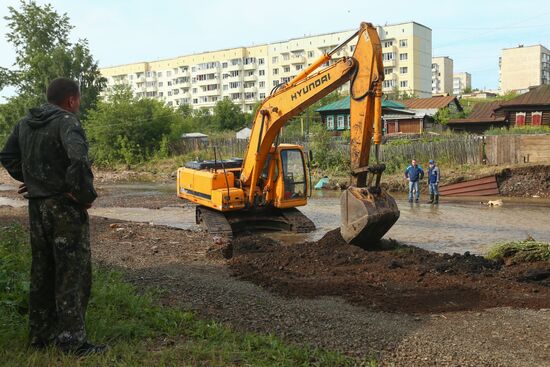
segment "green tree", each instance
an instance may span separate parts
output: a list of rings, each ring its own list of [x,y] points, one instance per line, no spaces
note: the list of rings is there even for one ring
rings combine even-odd
[[[246,122],[246,118],[239,106],[235,105],[232,101],[225,97],[223,100],[217,102],[215,106],[214,105],[212,120],[214,128],[221,131],[228,130],[237,130],[245,126]]]
[[[165,106],[162,102],[150,99],[138,99],[132,96],[132,93],[128,86],[118,86],[110,92],[107,100],[99,102],[96,109],[90,111],[84,123],[91,144],[91,153],[96,162],[103,164],[110,164],[118,162],[123,162],[129,165],[151,158],[156,155],[167,155],[167,137],[173,130],[173,126],[181,126],[185,120],[183,116],[169,107]]]
[[[14,113],[45,102],[45,92],[50,81],[58,77],[66,77],[79,81],[82,95],[81,110],[84,116],[92,108],[96,105],[100,93],[106,81],[100,74],[97,63],[90,53],[87,41],[81,39],[73,44],[69,40],[72,27],[67,14],[58,14],[49,3],[42,6],[31,0],[21,0],[19,9],[8,7],[9,15],[4,18],[8,23],[7,41],[12,44],[15,49],[16,58],[12,69],[0,68],[0,88],[14,86],[19,96],[9,99],[2,109],[10,112],[3,123],[11,128],[22,115]]]

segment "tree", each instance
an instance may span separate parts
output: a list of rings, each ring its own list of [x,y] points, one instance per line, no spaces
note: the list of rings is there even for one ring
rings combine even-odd
[[[66,77],[79,81],[81,89],[81,109],[83,116],[96,105],[100,93],[107,81],[101,76],[97,63],[90,53],[87,41],[80,39],[74,44],[69,41],[70,32],[73,27],[70,23],[67,14],[59,14],[48,4],[42,6],[31,0],[21,0],[19,9],[8,7],[9,15],[4,18],[8,21],[9,32],[5,36],[15,49],[16,57],[13,70],[5,68],[0,68],[0,88],[14,86],[19,95],[9,99],[7,104],[15,106],[3,106],[3,109],[14,110],[24,109],[46,102],[45,93],[49,82],[58,77]],[[10,116],[6,117],[4,123],[11,128],[22,115]]]
[[[90,141],[92,157],[99,163],[104,164],[123,162],[129,165],[135,163],[152,158],[165,145],[174,126],[181,126],[185,119],[176,111],[159,101],[151,99],[140,99],[134,98],[128,86],[121,85],[114,88],[107,100],[99,102],[96,109],[90,111],[84,123]]]
[[[215,106],[214,105],[212,120],[214,128],[221,131],[226,130],[237,130],[245,126],[246,122],[246,119],[240,108],[227,98],[225,98],[222,100],[217,102]]]

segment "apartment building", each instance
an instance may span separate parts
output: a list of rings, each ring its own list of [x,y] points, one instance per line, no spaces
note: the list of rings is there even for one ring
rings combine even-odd
[[[457,73],[453,74],[453,95],[457,96],[463,94],[465,90],[470,90],[471,92],[471,74],[467,72],[463,72],[461,73]]]
[[[431,87],[432,94],[453,94],[453,60],[446,56],[441,57],[432,57],[432,66],[431,70],[432,76],[432,89]]]
[[[173,107],[186,103],[196,108],[212,108],[216,102],[227,97],[247,112],[252,111],[256,102],[265,98],[274,86],[287,82],[327,51],[333,48],[352,35],[356,30],[346,31],[310,36],[256,46],[235,48],[176,57],[171,59],[149,62],[144,62],[101,68],[102,75],[107,78],[108,87],[123,83],[129,85],[136,96],[159,99]],[[385,78],[382,89],[387,93],[397,90],[421,97],[430,96],[431,29],[414,22],[377,27],[382,40]],[[340,58],[352,55],[356,41],[352,40],[348,45],[337,53],[331,64]]]
[[[523,92],[528,91],[530,87],[537,86],[544,84],[550,84],[550,50],[541,45],[525,46],[521,45],[514,48],[509,48],[503,49],[499,62],[500,73],[499,77],[500,89],[501,93],[505,93],[511,91]]]

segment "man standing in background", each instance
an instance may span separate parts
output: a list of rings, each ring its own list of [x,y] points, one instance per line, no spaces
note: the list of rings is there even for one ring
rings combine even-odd
[[[440,179],[440,171],[432,158],[429,162],[429,166],[428,179],[430,198],[429,204],[438,204],[439,198],[438,186]]]
[[[90,249],[88,209],[97,196],[93,183],[93,177],[88,156],[88,146],[84,132],[76,115],[80,107],[80,92],[78,84],[71,79],[59,78],[52,81],[47,88],[47,103],[39,107],[30,109],[29,113],[18,122],[0,154],[0,161],[13,178],[23,183],[20,187],[19,193],[27,192],[32,256],[29,312],[30,346],[39,349],[53,345],[65,352],[82,356],[94,353],[103,353],[107,347],[89,343],[86,336],[85,315],[91,288],[91,256]]]
[[[415,194],[415,202],[418,203],[420,195],[419,182],[424,176],[424,172],[421,167],[417,165],[417,160],[413,159],[405,171],[405,177],[409,182],[409,189],[408,198],[410,203],[414,202],[413,201],[413,191]]]

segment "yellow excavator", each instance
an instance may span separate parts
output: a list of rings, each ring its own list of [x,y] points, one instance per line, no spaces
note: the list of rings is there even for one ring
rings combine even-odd
[[[196,221],[212,233],[230,236],[234,232],[255,228],[280,229],[298,232],[308,232],[315,228],[313,223],[296,208],[307,204],[307,199],[311,186],[309,173],[311,154],[306,155],[302,146],[278,143],[278,136],[285,123],[312,104],[349,81],[350,85],[351,186],[341,195],[341,234],[348,243],[364,246],[377,242],[394,225],[400,214],[394,199],[380,187],[381,176],[385,166],[378,163],[378,147],[382,139],[381,117],[383,70],[381,43],[375,27],[369,23],[361,23],[359,30],[341,44],[325,54],[287,83],[276,86],[269,97],[263,100],[255,115],[250,138],[244,159],[222,159],[218,156],[212,161],[197,161],[189,162],[177,171],[177,196],[197,204]],[[356,37],[357,41],[352,56],[338,59],[332,65],[323,67],[340,50]],[[376,164],[368,165],[372,139],[375,145]]]

